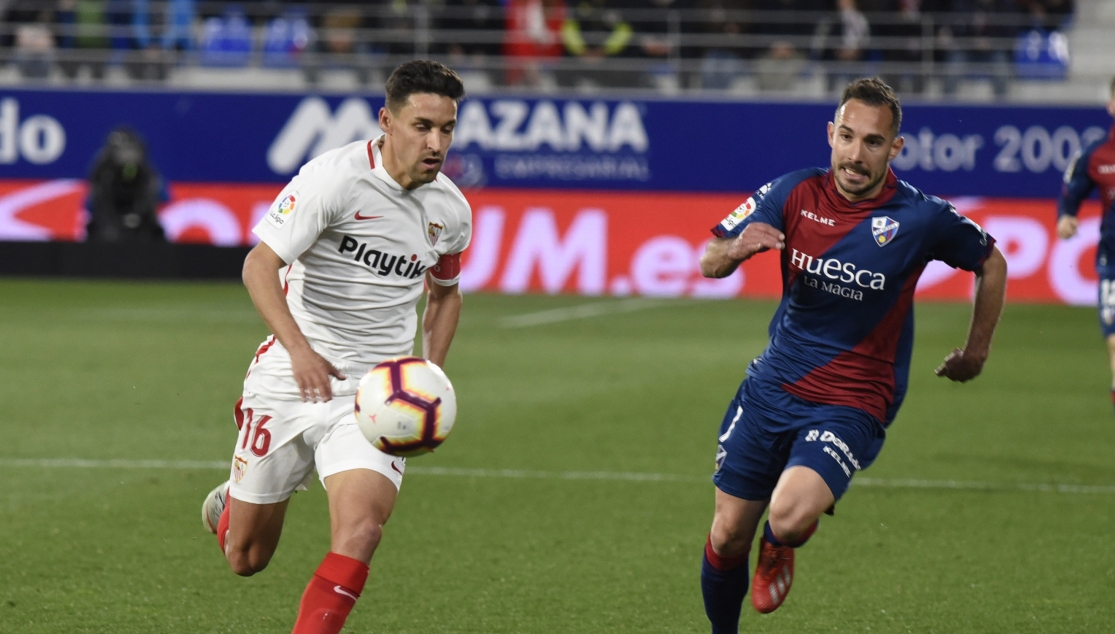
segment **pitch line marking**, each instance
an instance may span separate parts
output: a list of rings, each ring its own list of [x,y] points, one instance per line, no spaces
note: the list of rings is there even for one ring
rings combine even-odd
[[[571,471],[564,472],[508,469],[490,469],[412,466],[407,469],[408,473],[419,475],[519,479],[702,483],[708,483],[710,477],[650,472]],[[853,486],[876,488],[895,488],[961,490],[1000,492],[1035,492],[1115,495],[1115,485],[1087,485],[1019,482],[1011,483],[941,480],[903,479],[883,479],[857,476],[852,482]],[[0,458],[0,467],[23,468],[100,468],[181,470],[200,469],[229,470],[229,461],[177,460],[158,460],[34,459]]]
[[[506,317],[499,320],[499,325],[504,328],[521,328],[608,315],[635,312],[666,305],[671,302],[641,298],[631,298],[619,301],[606,301],[589,303],[571,307],[552,309]]]
[[[1028,483],[1024,482],[1006,483],[925,480],[911,479],[891,479],[891,480],[862,477],[851,480],[853,485],[872,487],[899,488],[950,489],[961,490],[1012,491],[1100,494],[1115,494],[1115,486],[1103,485],[1085,485],[1042,483]]]
[[[60,459],[26,459],[0,458],[0,467],[65,468],[109,468],[132,469],[163,469],[178,470],[201,469],[228,469],[231,464],[227,461],[156,460],[136,460],[114,459],[109,460],[64,458]]]

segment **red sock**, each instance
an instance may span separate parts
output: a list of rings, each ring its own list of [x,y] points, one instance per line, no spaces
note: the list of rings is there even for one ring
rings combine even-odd
[[[370,567],[357,560],[338,554],[330,552],[315,572],[302,597],[298,617],[291,634],[338,634],[342,628],[365,584]]]
[[[764,526],[764,536],[767,541],[777,546],[788,546],[792,548],[797,548],[803,546],[815,532],[819,525],[819,520],[815,521],[796,542],[793,542],[779,538],[774,533],[768,520]]]
[[[705,558],[713,568],[723,572],[729,571],[747,563],[748,558],[747,554],[734,557],[723,557],[717,554],[714,550],[711,543],[711,534],[706,540],[705,554]]]
[[[229,500],[226,496],[226,503],[218,521],[217,534],[218,543],[223,555],[225,552],[226,540],[229,527],[229,520],[230,514],[229,510],[231,505]]]

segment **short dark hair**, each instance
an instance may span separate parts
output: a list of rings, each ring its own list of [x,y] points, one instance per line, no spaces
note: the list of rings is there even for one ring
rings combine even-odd
[[[420,59],[404,63],[394,70],[386,84],[386,105],[393,113],[405,105],[410,95],[417,93],[428,93],[448,97],[459,103],[465,96],[463,82],[455,72],[443,64],[429,60]]]
[[[871,106],[888,106],[892,113],[892,131],[896,138],[901,126],[902,114],[900,102],[891,87],[877,77],[858,79],[849,84],[844,91],[838,109],[850,100],[854,99]]]

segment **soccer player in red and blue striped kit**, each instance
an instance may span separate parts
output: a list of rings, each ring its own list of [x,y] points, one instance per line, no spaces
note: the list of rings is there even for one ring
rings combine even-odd
[[[965,347],[953,349],[935,373],[961,383],[981,373],[1004,304],[1007,263],[990,236],[944,201],[927,195],[895,177],[888,164],[902,149],[900,104],[889,86],[875,78],[858,80],[848,85],[828,129],[832,168],[795,171],[764,186],[718,225],[700,263],[705,277],[724,277],[757,252],[779,249],[784,295],[769,327],[769,346],[751,365],[723,420],[716,457],[714,518],[706,546],[701,577],[705,607],[714,634],[737,632],[742,601],[748,590],[748,555],[762,516],[769,506],[752,588],[752,605],[764,614],[780,607],[793,582],[794,549],[803,546],[849,485],[853,474],[873,463],[906,393],[914,327],[912,305],[917,279],[932,259],[976,273],[973,314]]]
[[[1065,239],[1073,237],[1077,232],[1079,224],[1077,214],[1082,203],[1098,186],[1101,202],[1101,213],[1100,238],[1096,258],[1096,267],[1099,280],[1099,295],[1098,300],[1101,328],[1107,343],[1113,375],[1112,382],[1112,399],[1115,404],[1115,125],[1107,136],[1085,146],[1069,165],[1064,176],[1064,185],[1058,203],[1058,216],[1057,231],[1060,238]],[[1115,78],[1110,85],[1110,98],[1105,108],[1115,118]]]

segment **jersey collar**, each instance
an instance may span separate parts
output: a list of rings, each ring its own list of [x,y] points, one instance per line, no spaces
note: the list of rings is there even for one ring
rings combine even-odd
[[[367,147],[368,160],[373,174],[394,190],[403,193],[410,193],[406,189],[395,180],[386,170],[383,164],[381,146],[385,135],[381,135],[368,142]]]

